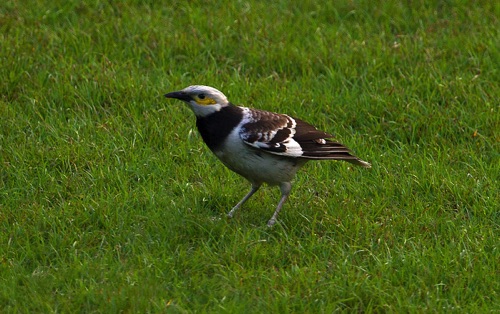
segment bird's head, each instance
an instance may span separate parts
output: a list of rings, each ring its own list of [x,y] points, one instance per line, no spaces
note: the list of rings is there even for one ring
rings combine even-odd
[[[221,92],[213,87],[200,85],[194,85],[185,88],[179,91],[172,92],[165,94],[165,97],[178,99],[183,101],[190,105],[191,108],[197,117],[204,117],[220,110],[221,108],[230,105],[225,95]]]

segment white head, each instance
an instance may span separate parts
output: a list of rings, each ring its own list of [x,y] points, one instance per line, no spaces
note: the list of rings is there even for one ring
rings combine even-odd
[[[225,95],[221,92],[213,87],[201,85],[194,85],[185,88],[179,91],[167,93],[164,97],[178,99],[188,103],[197,117],[204,117],[220,110],[221,108],[230,105]]]

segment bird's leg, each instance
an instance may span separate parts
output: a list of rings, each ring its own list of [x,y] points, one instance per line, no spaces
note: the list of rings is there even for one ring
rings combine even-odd
[[[281,198],[275,211],[273,215],[267,224],[268,227],[272,227],[276,222],[277,217],[283,205],[287,199],[290,194],[292,186],[290,182],[282,182],[280,185],[281,194]]]
[[[238,204],[234,206],[228,214],[228,218],[232,218],[236,210],[239,208],[260,188],[261,184],[252,183],[252,187],[250,191]]]

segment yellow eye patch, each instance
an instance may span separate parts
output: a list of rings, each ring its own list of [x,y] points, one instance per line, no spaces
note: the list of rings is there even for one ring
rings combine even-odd
[[[208,105],[215,104],[217,103],[214,99],[204,96],[206,97],[201,98],[197,96],[195,96],[194,99],[198,104],[203,105]]]

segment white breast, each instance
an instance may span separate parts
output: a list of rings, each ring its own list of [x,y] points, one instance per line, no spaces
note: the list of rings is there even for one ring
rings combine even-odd
[[[239,134],[239,127],[236,127],[229,135],[226,139],[224,144],[220,150],[214,152],[216,155],[228,168],[244,177],[251,182],[260,183],[264,182],[273,185],[283,182],[290,182],[293,178],[298,170],[304,165],[307,160],[296,158],[285,157],[268,153],[257,148],[254,148],[244,143]]]

